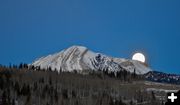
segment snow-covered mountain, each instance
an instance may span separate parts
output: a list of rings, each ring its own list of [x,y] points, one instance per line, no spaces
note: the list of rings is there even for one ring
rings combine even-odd
[[[143,64],[141,62],[127,59],[121,58],[114,58],[100,53],[96,53],[89,50],[85,47],[81,46],[73,46],[69,48],[57,53],[43,57],[40,58],[34,61],[31,65],[36,66],[40,66],[40,68],[48,69],[47,68],[51,67],[52,70],[54,70],[71,71],[76,70],[80,72],[86,70],[107,70],[116,72],[124,69],[131,72],[135,72],[133,71],[135,70],[137,74],[144,74],[150,71],[151,71],[151,69]]]

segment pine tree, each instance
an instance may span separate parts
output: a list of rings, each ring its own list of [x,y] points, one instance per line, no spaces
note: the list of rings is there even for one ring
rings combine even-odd
[[[23,63],[20,63],[19,65],[19,69],[22,69],[23,67]]]

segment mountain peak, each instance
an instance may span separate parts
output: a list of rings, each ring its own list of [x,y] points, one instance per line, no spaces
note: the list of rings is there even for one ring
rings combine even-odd
[[[65,50],[65,52],[67,52],[71,53],[73,51],[83,52],[89,49],[83,46],[74,45],[70,47]]]
[[[73,45],[68,48],[66,49],[75,49],[73,48],[82,49],[87,49],[87,47],[79,45]]]

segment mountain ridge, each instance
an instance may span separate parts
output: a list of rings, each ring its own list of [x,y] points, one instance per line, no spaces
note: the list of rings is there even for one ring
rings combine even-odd
[[[147,67],[140,62],[138,61],[122,58],[117,58],[105,55],[105,54],[100,53],[96,53],[83,46],[74,45],[57,53],[42,57],[34,61],[31,65],[35,66],[39,66],[42,68],[46,69],[50,67],[54,70],[71,71],[76,70],[82,72],[80,71],[87,70],[107,70],[116,72],[121,70],[124,69],[130,72],[134,72],[134,69],[137,74],[144,74],[150,71],[153,71],[148,67]]]

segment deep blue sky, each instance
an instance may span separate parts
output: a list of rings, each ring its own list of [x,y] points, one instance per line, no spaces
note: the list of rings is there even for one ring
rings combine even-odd
[[[17,64],[21,62],[31,63],[36,58],[53,53],[57,52],[65,48],[67,48],[73,45],[83,45],[96,52],[99,52],[116,57],[131,58],[133,52],[139,51],[145,53],[148,58],[148,62],[152,69],[172,73],[176,73],[180,74],[180,4],[180,0],[0,0],[0,64],[6,65],[13,64]]]

